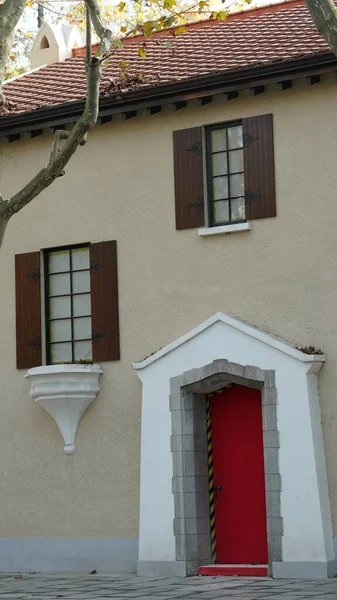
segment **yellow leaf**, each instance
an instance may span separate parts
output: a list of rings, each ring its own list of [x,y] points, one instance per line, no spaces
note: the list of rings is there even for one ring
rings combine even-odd
[[[120,12],[124,11],[126,4],[126,2],[120,2],[118,6]]]
[[[146,58],[147,55],[143,48],[139,47],[141,48],[138,48],[138,55],[142,58]]]

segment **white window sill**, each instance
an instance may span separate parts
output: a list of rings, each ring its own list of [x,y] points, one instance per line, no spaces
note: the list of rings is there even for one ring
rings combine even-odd
[[[251,230],[251,225],[248,221],[243,223],[231,224],[220,226],[205,228],[198,229],[198,235],[204,237],[217,235],[222,234],[226,234]]]

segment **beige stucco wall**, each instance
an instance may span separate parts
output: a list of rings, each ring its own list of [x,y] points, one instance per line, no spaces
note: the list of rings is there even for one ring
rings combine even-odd
[[[59,536],[137,537],[141,387],[131,365],[186,332],[216,312],[221,310],[298,344],[322,347],[328,359],[319,377],[330,493],[335,530],[337,534],[337,334],[336,302],[337,290],[336,230],[337,151],[336,84],[332,76],[310,89],[303,80],[282,94],[274,86],[254,99],[244,92],[239,99],[228,103],[222,98],[202,108],[194,104],[176,113],[167,109],[152,117],[143,114],[125,123],[119,117],[92,132],[89,143],[77,152],[63,177],[11,221],[0,257],[1,304],[0,309],[0,537]],[[118,251],[121,344],[121,362],[105,363],[99,397],[86,413],[78,430],[75,456],[65,456],[61,436],[53,420],[28,397],[29,386],[15,367],[14,254],[60,245],[117,239]],[[274,113],[277,201],[278,218],[253,221],[251,232],[202,239],[195,230],[176,232],[174,218],[172,130],[269,112]],[[5,196],[15,191],[46,161],[51,139],[46,136],[2,147],[0,189]]]

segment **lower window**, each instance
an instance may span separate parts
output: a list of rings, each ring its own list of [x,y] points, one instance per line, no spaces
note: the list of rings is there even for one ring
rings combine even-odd
[[[47,364],[52,364],[82,362],[90,362],[92,358],[91,290],[90,283],[90,265],[89,246],[78,246],[45,251],[45,285],[46,329],[46,352]]]

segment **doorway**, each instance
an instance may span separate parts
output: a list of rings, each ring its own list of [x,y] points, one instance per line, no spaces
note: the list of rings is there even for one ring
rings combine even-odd
[[[266,505],[262,416],[261,390],[233,384],[222,391],[209,395],[208,404],[210,415],[212,439],[210,485],[211,510],[214,505],[215,519],[211,523],[211,533],[215,540],[212,559],[213,563],[225,565],[268,565]]]

